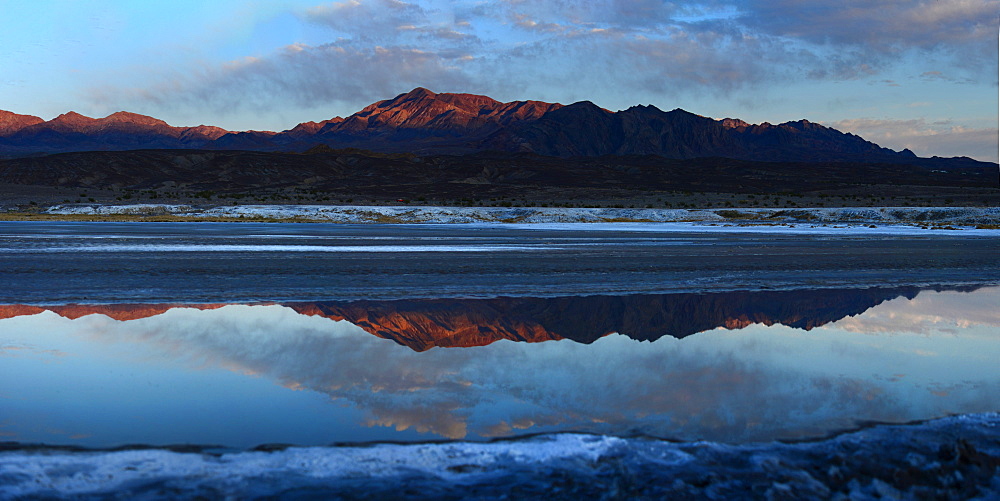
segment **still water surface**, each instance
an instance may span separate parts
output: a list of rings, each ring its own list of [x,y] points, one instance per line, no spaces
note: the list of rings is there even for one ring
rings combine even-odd
[[[954,414],[1000,410],[1000,265],[995,238],[961,236],[687,233],[653,225],[640,231],[589,231],[585,229],[350,225],[0,223],[0,441],[87,446],[198,444],[242,449],[271,442],[305,445],[372,441],[477,440],[536,433],[571,431],[739,442],[817,437],[872,421],[902,422]]]
[[[266,443],[320,444],[379,440],[480,439],[529,433],[573,430],[620,435],[641,434],[689,440],[742,441],[817,437],[868,421],[902,422],[959,413],[995,411],[1000,400],[1000,316],[1000,287],[965,291],[923,291],[911,299],[899,295],[858,314],[806,329],[747,322],[753,310],[723,312],[723,326],[677,339],[668,333],[652,342],[629,338],[627,330],[580,341],[561,337],[577,326],[570,301],[557,302],[572,318],[521,322],[506,332],[533,332],[535,342],[520,342],[492,335],[460,337],[455,348],[406,346],[406,338],[445,339],[448,327],[465,328],[464,320],[442,315],[434,301],[426,309],[382,307],[396,313],[354,323],[318,313],[318,305],[230,305],[210,308],[178,307],[122,322],[99,312],[70,319],[51,311],[0,319],[0,432],[5,440],[107,447],[133,443],[159,445],[189,443],[244,448]],[[482,318],[484,331],[498,330],[499,317]],[[615,317],[616,298],[605,298],[606,312]],[[655,316],[670,312],[648,311],[628,315]],[[766,319],[759,313],[756,320],[774,323],[791,317]],[[705,297],[707,304],[720,309],[718,298]],[[585,307],[599,308],[592,298]]]
[[[897,235],[866,229],[861,233],[750,233],[720,228],[715,233],[680,231],[672,224],[631,225],[620,231],[594,231],[586,224],[554,226],[374,225],[213,223],[64,223],[0,222],[0,304],[62,304],[66,303],[316,301],[351,299],[620,295],[705,291],[1000,283],[1000,237],[967,236],[955,231]]]

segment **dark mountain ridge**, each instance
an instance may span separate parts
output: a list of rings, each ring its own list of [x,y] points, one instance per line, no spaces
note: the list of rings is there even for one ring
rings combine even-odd
[[[908,150],[897,152],[854,135],[804,120],[777,124],[751,124],[732,118],[717,120],[678,109],[665,112],[653,106],[635,106],[615,113],[585,101],[567,105],[534,101],[500,102],[483,95],[436,93],[421,87],[387,100],[379,101],[346,118],[336,117],[319,122],[305,122],[283,132],[257,131],[231,132],[212,126],[176,127],[151,117],[121,111],[99,120],[71,112],[50,120],[0,111],[0,153],[8,156],[77,151],[155,149],[202,149],[301,152],[318,145],[340,148],[351,147],[386,153],[410,152],[422,155],[465,154],[486,151],[518,152],[567,158],[615,155],[653,155],[670,159],[688,159],[710,157],[776,162],[874,162],[936,166],[987,164],[969,159],[920,159]]]
[[[920,292],[920,287],[895,288],[693,293],[650,295],[566,297],[554,298],[505,297],[490,299],[450,299],[293,303],[287,305],[299,313],[349,321],[376,336],[392,340],[416,351],[423,351],[435,347],[467,347],[487,345],[502,339],[526,342],[539,342],[563,339],[589,344],[609,334],[619,333],[635,340],[652,341],[668,336],[680,339],[716,328],[741,329],[754,324],[769,325],[777,324],[807,330],[862,313],[882,302],[900,297],[913,298]]]
[[[898,163],[813,162],[765,162],[718,158],[670,159],[654,155],[612,155],[596,157],[564,158],[527,153],[487,151],[463,155],[428,155],[375,153],[354,148],[336,149],[318,145],[305,154],[235,150],[148,150],[76,152],[0,160],[0,184],[122,190],[162,190],[187,192],[248,193],[264,190],[335,193],[344,198],[396,199],[425,197],[432,200],[465,198],[532,197],[541,200],[564,198],[590,199],[601,193],[613,193],[614,197],[682,190],[694,192],[765,193],[831,191],[911,194],[936,187],[949,193],[965,190],[997,190],[997,166],[975,162],[969,165],[953,162],[941,169]]]
[[[534,121],[521,123],[511,129],[495,134],[482,143],[489,148],[509,151],[529,151],[545,155],[565,157],[615,155],[655,155],[677,159],[716,157],[761,161],[878,161],[896,163],[909,163],[918,159],[909,149],[899,152],[879,146],[853,134],[845,133],[805,120],[774,125],[767,123],[752,125],[737,119],[714,120],[679,109],[665,112],[653,106],[637,106],[615,113],[604,110],[589,102],[580,102],[553,111]]]
[[[951,290],[971,292],[979,287],[926,288],[914,287],[780,291],[746,291],[649,295],[564,297],[551,298],[503,297],[488,299],[445,299],[369,301],[335,301],[288,303],[284,305],[301,314],[349,321],[373,335],[394,341],[419,352],[436,347],[463,347],[484,346],[503,339],[524,342],[540,342],[567,339],[588,344],[615,332],[640,341],[655,341],[664,336],[682,338],[718,328],[740,329],[753,325],[780,325],[807,330],[862,313],[886,301],[903,297],[911,300],[924,290]],[[36,314],[47,310],[71,319],[93,314],[103,314],[121,322],[159,315],[173,308],[218,309],[224,304],[127,304],[36,306],[15,304],[0,306],[0,319]]]

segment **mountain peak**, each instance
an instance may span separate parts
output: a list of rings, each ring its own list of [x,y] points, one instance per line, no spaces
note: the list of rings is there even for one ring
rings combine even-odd
[[[645,111],[654,112],[658,113],[663,111],[659,109],[659,108],[651,104],[647,105],[635,105],[630,107],[625,111]]]
[[[423,87],[417,87],[407,93],[403,94],[403,96],[412,97],[435,97],[437,94]]]
[[[613,113],[606,109],[600,107],[591,101],[587,100],[578,101],[564,107],[565,109],[582,110],[598,110],[603,111],[609,113]]]
[[[80,114],[74,111],[69,111],[69,112],[61,114],[50,121],[52,123],[76,124],[85,123],[96,121],[96,119]]]
[[[673,115],[691,117],[706,118],[701,115],[696,114],[683,109],[678,107],[666,113]]]
[[[100,120],[103,122],[110,123],[128,123],[147,126],[160,127],[171,127],[165,121],[148,116],[130,112],[122,111],[118,111]]]
[[[229,133],[229,131],[220,127],[204,125],[199,125],[197,126],[185,128],[182,137],[189,137],[202,138],[210,140],[215,140]]]
[[[732,118],[725,118],[719,121],[720,125],[721,125],[725,128],[729,128],[738,129],[743,128],[750,127],[750,124],[740,119]]]
[[[817,123],[811,122],[805,119],[801,119],[796,121],[791,121],[780,124],[780,126],[785,126],[804,131],[811,130],[823,130],[827,129],[827,128]]]
[[[318,122],[312,121],[299,123],[291,129],[284,131],[284,133],[289,135],[292,137],[305,137],[316,133],[329,124],[336,124],[345,121],[342,117],[337,116],[330,119]]]
[[[39,117],[28,115],[22,115],[0,109],[0,136],[8,135],[16,132],[24,128],[35,124],[45,122]]]
[[[395,129],[425,129],[429,131],[447,131],[480,133],[487,129],[494,130],[502,124],[538,118],[558,105],[543,103],[518,102],[502,103],[487,96],[471,94],[451,93],[435,93],[423,87],[417,87],[411,91],[388,100],[380,101],[372,104],[338,124],[332,124],[321,129],[321,134],[367,134],[384,128]]]
[[[363,112],[380,108],[386,108],[399,106],[408,103],[423,102],[436,100],[438,94],[422,87],[418,87],[408,92],[400,94],[391,99],[379,101],[370,105],[362,110]]]

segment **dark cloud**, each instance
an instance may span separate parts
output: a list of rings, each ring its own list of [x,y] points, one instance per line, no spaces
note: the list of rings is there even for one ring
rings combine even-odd
[[[792,0],[736,2],[708,0],[703,2],[678,4],[660,1],[609,1],[580,3],[549,0],[531,2],[510,0],[502,3],[506,17],[514,26],[537,33],[568,37],[595,29],[613,31],[620,34],[643,34],[662,45],[677,42],[675,50],[691,50],[685,39],[709,38],[708,42],[701,40],[693,53],[699,58],[707,54],[714,61],[732,66],[751,64],[760,59],[772,64],[772,68],[792,67],[797,69],[797,78],[845,80],[871,76],[897,63],[902,55],[915,51],[945,55],[954,65],[979,76],[995,75],[997,63],[996,31],[1000,20],[1000,2],[989,0],[939,0],[920,2],[881,2],[826,0],[803,2]],[[742,40],[749,41],[749,51],[734,50],[732,45]],[[728,87],[735,81],[723,78],[714,81]],[[701,72],[693,71],[695,81],[704,84]],[[778,70],[774,81],[785,78],[784,71]],[[719,38],[727,38],[731,43],[718,43]],[[608,47],[603,52],[614,53],[614,47]]]
[[[861,0],[820,0],[808,2],[793,0],[751,0],[735,4],[741,14],[733,20],[746,29],[764,36],[780,37],[803,44],[811,50],[829,57],[841,57],[845,51],[853,54],[849,60],[862,62],[874,71],[893,65],[908,54],[937,55],[968,74],[967,78],[987,82],[995,80],[998,67],[997,29],[1000,24],[1000,0],[939,0],[876,2]],[[821,70],[813,76],[841,78],[850,75],[839,71],[825,71]]]
[[[881,51],[895,51],[907,48],[933,49],[946,46],[950,47],[991,44],[995,50],[1000,2],[993,0],[940,0],[873,2],[865,0],[815,0],[807,2],[796,0],[751,0],[734,4],[740,11],[738,21],[748,27],[768,34],[782,36],[819,44],[862,45]]]
[[[414,35],[417,39],[426,43],[435,44],[456,44],[460,46],[473,44],[478,45],[480,42],[479,38],[474,35],[462,32],[452,28],[440,27],[433,27],[409,25],[403,25],[398,28],[399,32]]]

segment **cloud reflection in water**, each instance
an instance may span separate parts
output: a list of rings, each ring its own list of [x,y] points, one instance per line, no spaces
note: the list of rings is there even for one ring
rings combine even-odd
[[[867,420],[906,421],[953,413],[996,411],[1000,396],[1000,370],[987,354],[1000,353],[1000,331],[995,306],[1000,295],[996,288],[970,292],[921,293],[916,300],[894,299],[864,313],[808,332],[787,327],[755,325],[739,330],[718,329],[681,339],[666,337],[646,343],[613,334],[586,345],[568,340],[528,343],[502,341],[475,348],[434,348],[421,353],[371,335],[349,322],[299,314],[287,307],[231,305],[209,311],[177,307],[157,316],[122,322],[94,315],[71,321],[49,313],[0,321],[0,333],[19,332],[6,327],[17,321],[21,331],[47,334],[0,337],[0,344],[80,354],[81,349],[102,351],[109,359],[173,371],[222,369],[272,380],[280,386],[323,394],[363,414],[358,426],[385,427],[385,440],[394,436],[390,429],[424,432],[447,438],[479,438],[540,431],[577,430],[619,434],[642,433],[671,438],[740,441],[817,436]],[[275,426],[282,426],[281,410],[262,398],[249,408],[276,415]],[[339,412],[340,406],[329,404],[314,411],[319,415]],[[122,398],[143,389],[123,381]],[[114,399],[108,397],[107,413],[115,414]],[[350,428],[336,436],[351,440]]]

